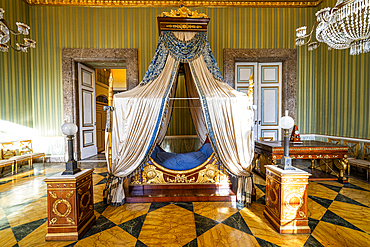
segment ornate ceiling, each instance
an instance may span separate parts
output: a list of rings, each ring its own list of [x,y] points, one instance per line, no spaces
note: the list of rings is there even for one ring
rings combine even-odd
[[[277,0],[258,0],[260,1],[232,0],[224,1],[220,0],[198,1],[185,1],[181,0],[167,1],[151,1],[145,0],[141,1],[123,0],[23,0],[32,5],[66,6],[93,6],[116,7],[154,7],[158,6],[163,7],[165,6],[170,7],[177,7],[181,5],[184,5],[188,7],[194,7],[198,6],[207,7],[294,7],[292,8],[301,7],[314,7],[321,3],[324,0],[287,0],[283,1]]]

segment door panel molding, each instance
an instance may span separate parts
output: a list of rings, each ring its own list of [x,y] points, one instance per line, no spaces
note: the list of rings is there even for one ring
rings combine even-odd
[[[279,105],[280,98],[279,97],[279,87],[261,87],[261,98],[262,106],[260,110],[261,110],[261,126],[278,126],[279,124],[279,118],[280,114]],[[266,117],[267,119],[266,113],[270,113],[270,111],[265,111],[267,110],[271,110],[271,107],[274,107],[275,105],[273,121],[267,121]],[[266,99],[269,99],[270,103],[273,103],[272,96],[274,97],[274,102],[275,100],[274,106],[269,105],[266,107],[265,105]],[[274,95],[268,94],[270,95],[266,95],[265,91],[274,91]]]
[[[80,107],[79,110],[79,115],[81,120],[79,125],[80,133],[80,149],[81,159],[83,159],[97,154],[96,127],[96,115],[95,92],[95,70],[92,69],[80,63],[78,63],[79,102]]]

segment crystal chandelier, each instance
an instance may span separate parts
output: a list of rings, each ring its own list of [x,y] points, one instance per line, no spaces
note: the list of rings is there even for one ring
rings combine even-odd
[[[319,41],[327,44],[329,49],[345,49],[350,48],[350,55],[357,55],[361,53],[365,53],[370,51],[370,0],[338,0],[336,4],[333,8],[326,8],[319,10],[316,14],[317,20],[309,34],[306,34],[307,26],[300,27],[296,29],[296,45],[300,46],[308,44],[308,50],[312,51],[320,45]],[[315,24],[317,24],[316,31],[316,38],[318,42],[313,42],[309,43],[314,30]],[[306,42],[306,37],[309,40]]]
[[[7,44],[9,40],[10,42],[11,36],[9,35],[13,34],[14,35],[17,42],[16,44],[16,48],[14,48],[9,42],[9,44],[14,50],[18,51],[27,52],[28,47],[35,48],[36,43],[33,39],[24,38],[24,44],[19,44],[18,39],[19,35],[28,35],[30,27],[29,26],[25,24],[20,22],[16,22],[16,24],[18,28],[18,32],[15,31],[11,29],[8,21],[4,19],[4,12],[5,12],[1,7],[0,9],[0,51],[4,52],[8,52],[9,47]]]

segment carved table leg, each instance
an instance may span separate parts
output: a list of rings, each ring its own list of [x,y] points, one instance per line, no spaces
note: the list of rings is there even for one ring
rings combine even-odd
[[[315,168],[315,159],[311,159],[311,166],[308,168],[313,169]]]
[[[335,167],[336,166],[339,170],[339,176],[338,178],[339,182],[346,183],[348,183],[348,180],[345,176],[344,178],[344,174],[348,164],[348,160],[345,158],[341,158],[343,159],[338,159],[334,160]]]

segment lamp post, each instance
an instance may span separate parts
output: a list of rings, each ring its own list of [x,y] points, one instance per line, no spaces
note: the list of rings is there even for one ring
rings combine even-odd
[[[75,124],[71,122],[71,116],[69,116],[69,122],[63,124],[61,128],[63,134],[67,136],[68,146],[68,160],[66,163],[66,170],[61,174],[64,175],[73,175],[81,171],[77,166],[77,162],[74,160],[73,153],[73,136],[77,133],[78,129],[78,128]]]
[[[294,119],[289,116],[288,115],[288,110],[286,110],[285,116],[280,119],[280,126],[284,131],[284,154],[282,158],[281,159],[281,164],[278,166],[282,169],[287,170],[295,170],[295,169],[292,165],[292,161],[290,157],[289,156],[289,129],[293,127],[294,123]]]
[[[54,175],[45,179],[47,187],[48,229],[45,239],[47,241],[76,241],[80,239],[96,220],[94,212],[93,188],[92,183],[92,176],[94,169],[83,169],[82,171],[77,167],[77,163],[73,157],[73,136],[77,133],[78,128],[75,124],[71,122],[71,116],[69,116],[69,121],[62,125],[62,133],[67,136],[68,144],[68,160],[65,171]]]

